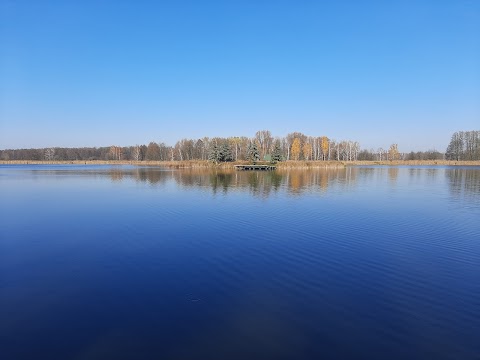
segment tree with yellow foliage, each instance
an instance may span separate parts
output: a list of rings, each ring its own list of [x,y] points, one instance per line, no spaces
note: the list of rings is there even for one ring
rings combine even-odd
[[[304,158],[305,160],[309,160],[311,158],[312,152],[312,146],[309,142],[305,142],[303,146],[303,152]]]
[[[301,143],[299,138],[294,138],[291,148],[291,154],[293,159],[295,160],[299,160],[300,155],[301,151]]]
[[[392,144],[389,149],[388,152],[388,159],[391,160],[399,160],[400,158],[400,154],[398,150],[398,145],[396,144]]]
[[[321,139],[321,145],[323,160],[325,161],[327,156],[329,152],[328,153],[329,147],[329,141],[328,137],[324,136],[322,136]]]

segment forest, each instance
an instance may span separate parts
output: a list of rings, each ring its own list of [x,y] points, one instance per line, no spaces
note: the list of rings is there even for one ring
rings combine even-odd
[[[177,141],[174,146],[153,142],[128,146],[113,145],[102,147],[93,147],[71,148],[56,147],[29,149],[8,149],[0,150],[0,160],[8,161],[23,160],[67,161],[90,160],[153,161],[209,160],[213,162],[244,161],[268,161],[275,162],[288,160],[345,161],[423,160],[480,160],[480,131],[460,131],[453,134],[450,142],[445,152],[440,152],[434,149],[420,152],[403,152],[399,149],[398,144],[391,144],[388,148],[368,149],[361,149],[359,141],[345,140],[338,141],[325,136],[308,136],[299,132],[293,132],[284,137],[273,137],[269,130],[261,130],[256,132],[254,137],[243,137],[213,138],[205,137],[197,139],[184,139]]]

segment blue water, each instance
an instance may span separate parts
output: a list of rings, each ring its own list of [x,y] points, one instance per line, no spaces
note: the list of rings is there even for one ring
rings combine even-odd
[[[362,167],[333,170],[254,172],[221,172],[116,166],[4,166],[0,167],[0,359],[315,359],[326,358],[377,359],[480,359],[480,167]]]

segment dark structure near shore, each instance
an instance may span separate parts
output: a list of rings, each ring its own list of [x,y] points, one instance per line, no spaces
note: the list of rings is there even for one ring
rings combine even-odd
[[[276,166],[270,165],[235,165],[235,169],[238,170],[257,170],[266,171],[275,170],[276,168]]]

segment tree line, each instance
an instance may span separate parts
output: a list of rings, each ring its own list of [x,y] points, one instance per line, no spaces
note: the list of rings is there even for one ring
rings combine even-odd
[[[266,130],[256,131],[255,137],[222,137],[191,139],[184,139],[177,141],[175,145],[171,146],[153,141],[148,144],[122,147],[122,146],[67,148],[56,147],[33,149],[12,149],[0,150],[0,160],[45,160],[49,161],[102,160],[145,161],[162,161],[209,160],[213,162],[244,161],[256,162],[261,160],[274,162],[287,160],[346,161],[425,160],[480,160],[480,131],[464,131],[454,133],[445,154],[435,150],[405,153],[399,151],[397,144],[391,144],[389,148],[367,149],[361,149],[359,141],[345,140],[338,141],[325,136],[308,136],[300,132],[293,132],[284,137],[273,137],[270,131]]]
[[[480,131],[460,131],[454,133],[448,146],[445,155],[447,160],[480,160]]]

